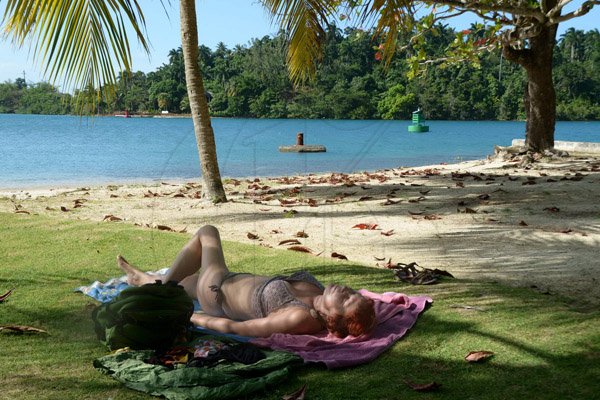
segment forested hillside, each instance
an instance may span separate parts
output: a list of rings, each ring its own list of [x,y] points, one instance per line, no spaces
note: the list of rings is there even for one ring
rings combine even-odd
[[[330,28],[324,56],[314,80],[296,88],[289,80],[285,64],[285,41],[282,35],[253,40],[248,46],[237,46],[230,50],[222,43],[214,50],[201,46],[200,60],[213,116],[266,118],[409,119],[412,111],[421,106],[427,119],[470,120],[474,119],[503,120],[523,119],[522,99],[524,74],[521,68],[502,59],[499,52],[484,54],[479,67],[464,63],[445,67],[432,62],[425,76],[409,80],[406,60],[411,50],[401,51],[391,65],[385,70],[370,33],[360,30]],[[596,30],[585,32],[570,28],[558,41],[555,53],[554,79],[557,92],[557,117],[561,120],[600,120],[600,32]],[[155,71],[148,73],[138,72],[120,77],[116,100],[110,104],[101,103],[97,109],[87,111],[103,114],[125,111],[132,113],[160,113],[163,109],[173,113],[189,113],[189,106],[185,84],[184,64],[181,49],[174,49],[168,53],[168,61]],[[73,112],[78,96],[95,95],[87,93],[64,94],[48,83],[29,84],[21,78],[0,84],[0,113],[66,114]],[[452,29],[440,28],[441,34],[427,39],[432,52],[441,58],[444,50],[454,36]]]

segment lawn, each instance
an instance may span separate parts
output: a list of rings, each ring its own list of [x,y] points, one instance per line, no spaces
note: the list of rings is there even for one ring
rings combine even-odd
[[[600,391],[600,312],[571,309],[568,300],[526,289],[511,288],[492,282],[468,280],[449,280],[435,286],[409,286],[394,279],[391,272],[294,252],[228,242],[224,248],[231,270],[268,274],[283,274],[304,268],[325,282],[337,282],[378,292],[389,291],[431,295],[435,304],[422,315],[409,334],[375,361],[359,367],[331,371],[316,365],[299,367],[286,382],[250,398],[278,399],[307,383],[307,399],[490,399],[593,399]],[[189,235],[145,229],[119,223],[73,222],[26,214],[0,214],[0,294],[14,287],[14,292],[0,307],[0,324],[29,325],[46,330],[49,334],[15,334],[0,332],[0,399],[148,399],[153,397],[132,391],[94,369],[92,361],[108,352],[95,337],[90,316],[96,302],[73,290],[78,286],[120,275],[114,260],[117,254],[123,254],[128,260],[149,270],[166,267]],[[492,351],[496,354],[486,362],[479,364],[466,363],[464,356],[475,349]],[[442,387],[437,392],[419,393],[407,386],[406,381],[421,383],[438,382]]]

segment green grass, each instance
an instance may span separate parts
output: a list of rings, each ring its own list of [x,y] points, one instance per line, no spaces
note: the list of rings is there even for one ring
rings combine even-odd
[[[390,272],[348,263],[335,262],[303,254],[235,243],[225,243],[225,253],[231,269],[265,274],[286,273],[299,269],[307,269],[325,282],[334,281],[379,292],[400,291],[409,294],[430,294],[434,299],[434,306],[423,315],[407,336],[373,362],[359,367],[331,371],[319,366],[300,366],[286,383],[251,398],[279,399],[307,382],[309,399],[513,399],[592,399],[600,392],[600,312],[582,312],[570,308],[567,300],[525,289],[511,288],[488,282],[460,280],[424,287],[402,285],[393,279]],[[47,330],[50,335],[20,335],[0,333],[0,399],[139,399],[152,397],[129,390],[92,368],[92,360],[108,352],[94,336],[90,314],[95,302],[73,290],[76,286],[119,275],[115,262],[115,254],[123,254],[134,264],[156,269],[166,266],[187,239],[186,235],[142,229],[123,224],[70,222],[32,215],[0,214],[0,293],[15,287],[13,295],[4,303],[0,303],[0,324],[32,325]],[[484,364],[468,364],[462,359],[471,350],[495,351],[495,356]],[[405,385],[406,380],[422,383],[435,381],[443,385],[437,393],[417,393]],[[478,311],[456,307],[466,305],[485,309]]]

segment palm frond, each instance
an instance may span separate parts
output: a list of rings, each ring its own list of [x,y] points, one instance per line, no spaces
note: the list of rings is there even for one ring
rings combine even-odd
[[[315,62],[322,57],[322,47],[325,37],[325,32],[329,19],[334,13],[339,2],[323,0],[263,0],[262,2],[274,21],[286,32],[289,41],[287,59],[290,76],[294,82],[302,82],[313,76],[316,69]]]
[[[145,20],[138,0],[6,0],[3,18],[4,32],[17,46],[22,47],[29,41],[35,60],[41,62],[45,67],[45,77],[53,82],[61,80],[67,88],[112,88],[116,82],[116,77],[120,71],[131,71],[131,54],[126,24],[130,25],[144,50],[149,53],[149,47],[146,39]]]
[[[361,7],[360,13],[364,24],[375,26],[375,36],[380,38],[381,41],[380,50],[383,56],[384,64],[389,65],[396,51],[399,32],[402,30],[407,31],[412,31],[414,24],[414,19],[415,11],[412,1],[404,0],[369,0],[358,4],[352,8]]]

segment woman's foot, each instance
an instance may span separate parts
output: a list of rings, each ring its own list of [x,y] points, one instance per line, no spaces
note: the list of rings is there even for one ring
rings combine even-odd
[[[153,283],[157,280],[157,276],[151,276],[146,273],[139,270],[132,266],[119,254],[117,257],[117,263],[119,267],[122,271],[126,273],[127,277],[127,284],[134,286],[140,286],[149,283]]]

